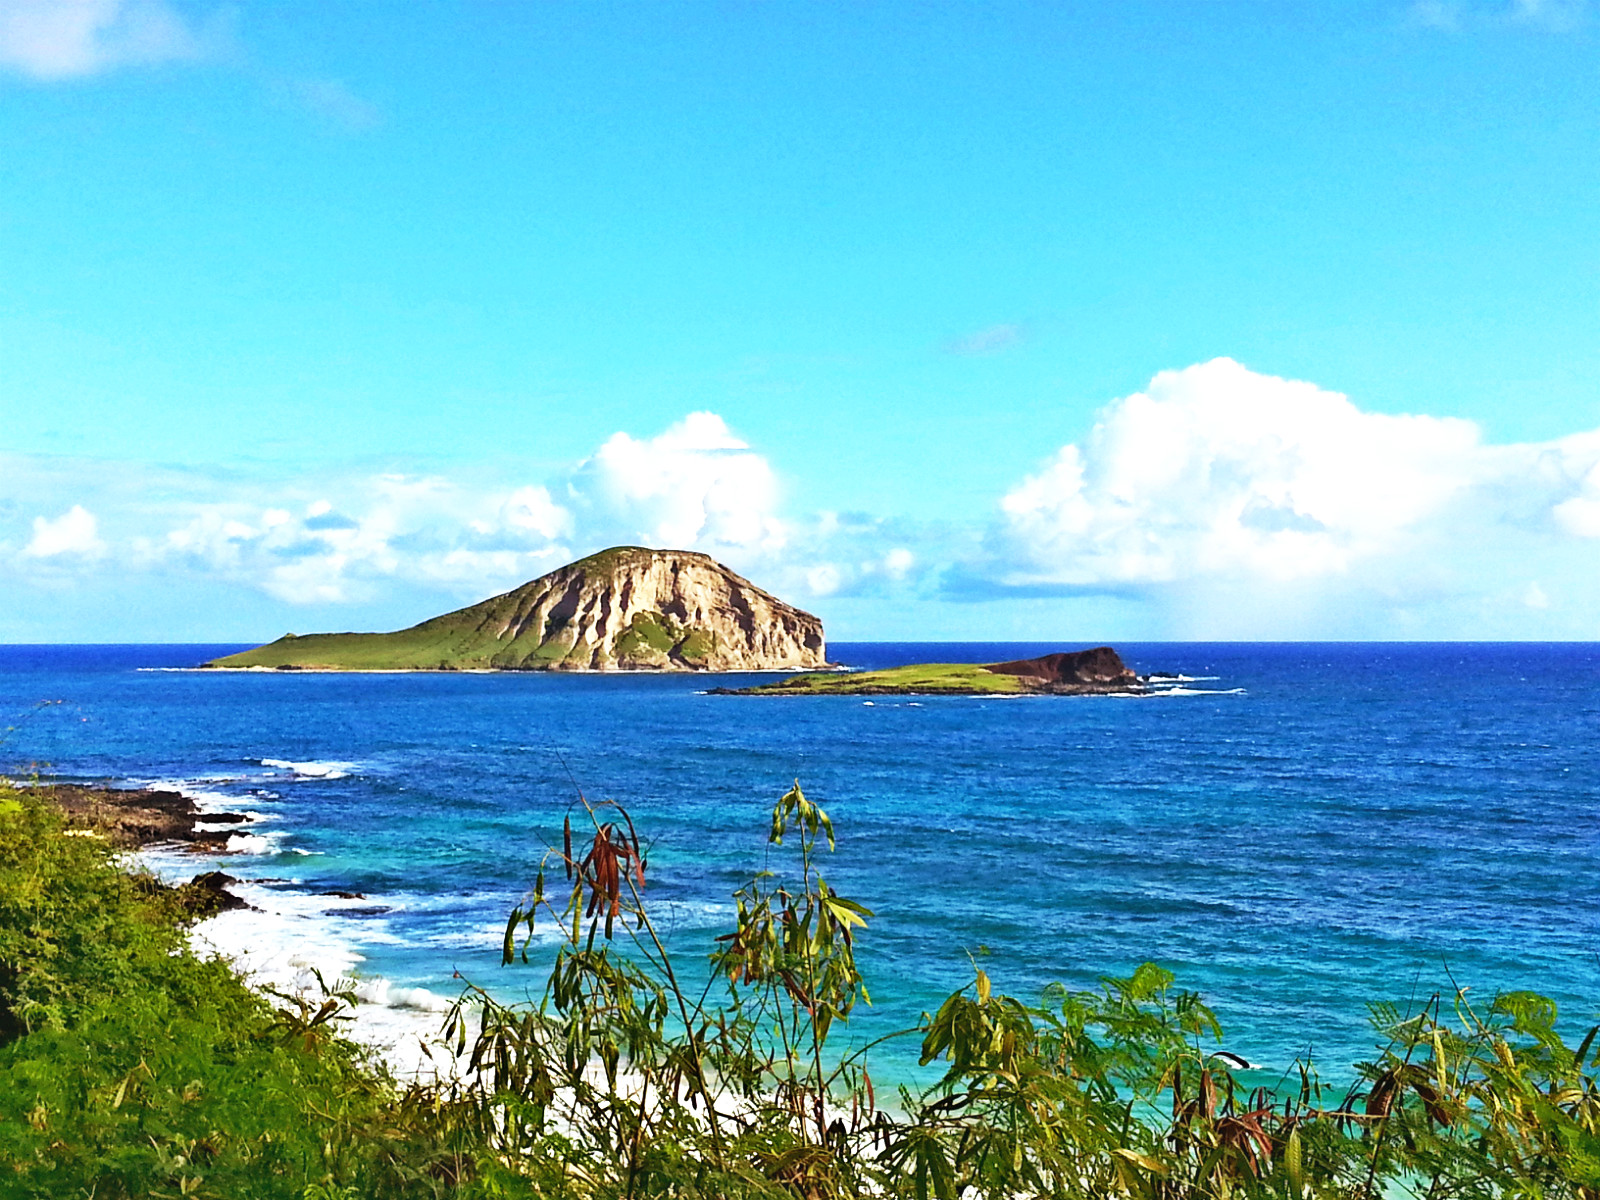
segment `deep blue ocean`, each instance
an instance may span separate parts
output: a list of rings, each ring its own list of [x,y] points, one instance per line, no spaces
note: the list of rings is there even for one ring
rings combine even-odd
[[[1155,644],[1118,647],[1134,669],[1190,677],[1175,694],[1152,698],[739,698],[702,695],[705,687],[752,677],[231,673],[173,672],[239,646],[0,646],[0,770],[72,780],[181,784],[214,805],[258,814],[223,867],[301,901],[298,920],[355,948],[364,975],[453,997],[465,977],[507,997],[540,990],[542,966],[499,966],[502,925],[581,790],[626,804],[649,847],[648,895],[692,977],[733,912],[729,894],[763,864],[769,808],[795,779],[831,813],[840,841],[825,870],[833,886],[876,911],[860,949],[874,1003],[850,1027],[858,1038],[906,1025],[970,978],[975,955],[999,987],[1033,999],[1051,979],[1080,987],[1155,959],[1214,1004],[1236,1053],[1276,1071],[1310,1050],[1329,1076],[1370,1051],[1366,1001],[1415,1001],[1441,988],[1536,989],[1556,998],[1569,1029],[1594,1020],[1600,1002],[1600,645],[1380,644]],[[865,669],[914,661],[996,661],[1064,648],[1058,645],[831,644],[832,658]],[[332,889],[363,893],[362,905],[324,910],[308,895]],[[888,1075],[912,1073],[910,1043],[875,1060]]]

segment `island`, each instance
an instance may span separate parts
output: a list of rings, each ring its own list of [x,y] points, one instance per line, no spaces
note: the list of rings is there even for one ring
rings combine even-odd
[[[624,546],[593,554],[498,596],[396,632],[287,635],[275,642],[208,662],[207,668],[325,671],[728,671],[813,670],[827,666],[823,625],[818,618],[778,599],[703,553]]]
[[[1148,694],[1149,680],[1132,672],[1112,647],[1103,646],[1080,651],[1055,653],[1036,658],[988,664],[926,663],[874,671],[801,674],[747,688],[735,689],[724,688],[708,689],[712,694],[765,696],[820,695],[878,696],[883,695],[929,696],[950,695],[1023,695]]]

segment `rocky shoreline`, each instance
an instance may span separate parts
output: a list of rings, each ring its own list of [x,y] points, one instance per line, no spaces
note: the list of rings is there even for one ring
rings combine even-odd
[[[198,828],[202,824],[246,824],[250,818],[238,813],[201,812],[192,799],[177,792],[163,789],[125,789],[107,785],[39,784],[32,790],[63,812],[70,833],[102,836],[121,849],[136,850],[158,845],[182,844],[194,854],[218,854],[226,852],[230,833]],[[149,878],[141,878],[141,885],[149,890],[169,892],[194,920],[250,906],[227,887],[240,881],[220,871],[198,872],[189,882],[173,887]]]

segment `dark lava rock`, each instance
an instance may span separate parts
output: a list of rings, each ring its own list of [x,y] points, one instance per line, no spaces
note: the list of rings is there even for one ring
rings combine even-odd
[[[357,900],[366,898],[363,893],[340,890],[329,890],[316,893],[317,895],[329,897],[333,897],[350,900]]]
[[[1125,665],[1116,651],[1110,647],[1103,646],[1083,651],[1055,653],[1031,659],[1019,660],[988,665],[986,669],[992,673],[1013,675],[1050,687],[1061,687],[1076,690],[1087,688],[1105,688],[1109,690],[1126,690],[1137,686],[1140,681],[1137,675]]]
[[[200,815],[192,800],[176,792],[153,789],[128,789],[66,784],[40,786],[39,794],[59,807],[72,825],[102,830],[117,846],[138,847],[160,842],[192,840],[195,836],[194,825]]]
[[[236,878],[219,871],[212,871],[197,875],[188,883],[176,889],[179,902],[187,913],[196,919],[202,919],[222,912],[251,908],[246,902],[227,890],[228,885],[240,882]]]
[[[186,843],[191,852],[206,854],[226,854],[231,833],[225,830],[198,830],[197,824],[240,825],[253,819],[239,812],[201,812],[191,799],[177,792],[160,789],[130,789],[103,785],[47,784],[37,787],[37,794],[61,810],[70,826],[95,830],[121,848],[138,848],[154,844],[176,842]]]

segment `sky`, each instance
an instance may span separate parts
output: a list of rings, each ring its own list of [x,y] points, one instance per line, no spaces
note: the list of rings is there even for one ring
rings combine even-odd
[[[1345,0],[1339,3],[593,3],[0,0],[0,642],[263,641],[287,631],[396,628],[491,595],[611,543],[702,549],[823,620],[833,640],[1600,639],[1600,0]]]

